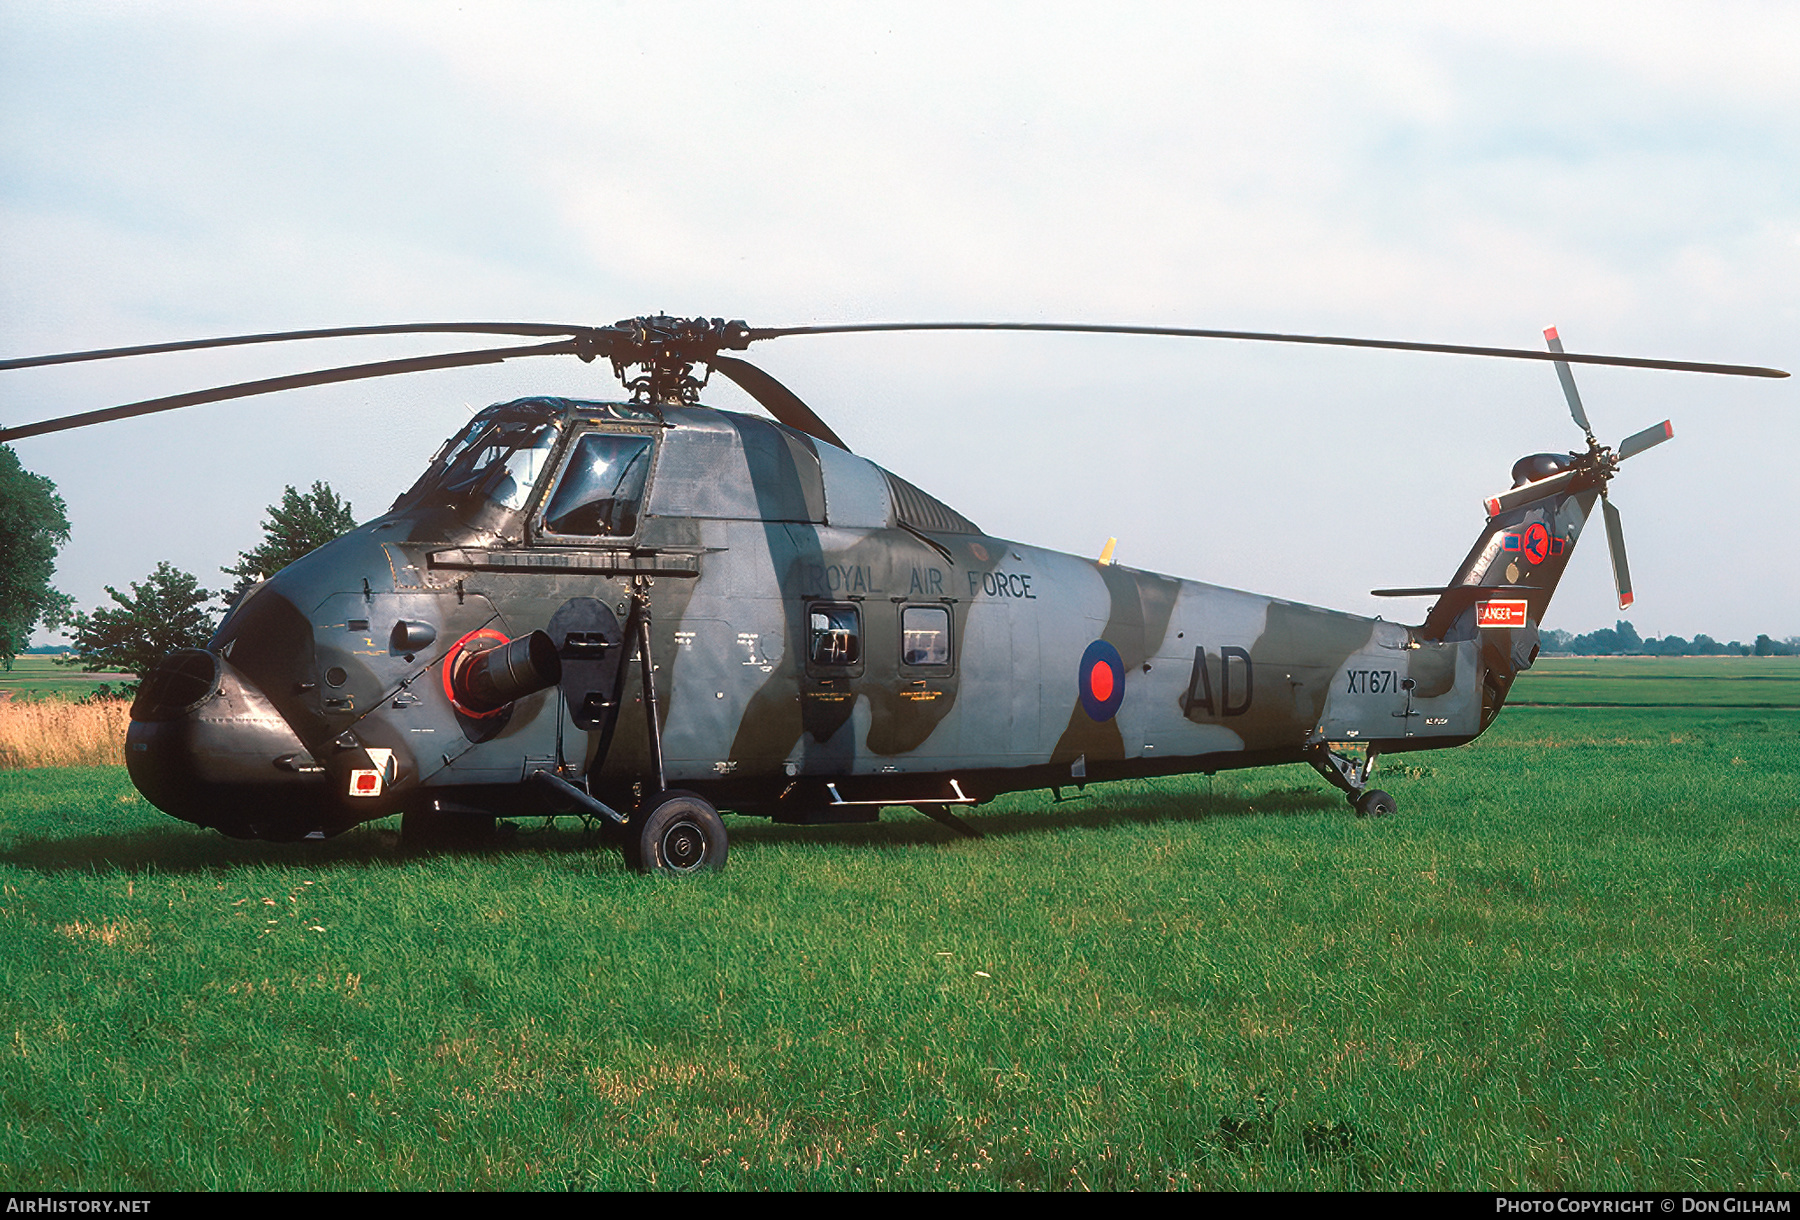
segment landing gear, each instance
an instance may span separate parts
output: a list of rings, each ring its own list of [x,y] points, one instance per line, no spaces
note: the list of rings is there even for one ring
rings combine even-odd
[[[715,809],[705,800],[689,792],[674,790],[659,795],[624,827],[626,860],[642,873],[664,872],[681,875],[724,868],[728,851],[727,833]]]
[[[639,871],[684,874],[723,869],[729,848],[723,823],[712,805],[692,792],[664,789],[665,773],[650,629],[649,577],[635,579],[633,591],[643,704],[646,717],[647,744],[655,785],[654,792],[622,828],[626,861]]]
[[[1374,743],[1368,744],[1361,759],[1332,748],[1329,742],[1316,741],[1306,749],[1307,762],[1331,783],[1343,792],[1359,817],[1383,817],[1397,812],[1397,802],[1388,792],[1368,787],[1378,752]]]

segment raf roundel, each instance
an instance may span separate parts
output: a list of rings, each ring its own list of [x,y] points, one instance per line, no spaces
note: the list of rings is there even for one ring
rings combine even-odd
[[[1543,523],[1535,522],[1528,527],[1523,536],[1522,551],[1532,564],[1542,563],[1549,555],[1551,550],[1548,532]]]
[[[1116,648],[1104,640],[1096,640],[1088,646],[1082,657],[1079,669],[1079,692],[1082,706],[1090,718],[1098,722],[1111,721],[1121,705],[1124,695],[1124,665]]]

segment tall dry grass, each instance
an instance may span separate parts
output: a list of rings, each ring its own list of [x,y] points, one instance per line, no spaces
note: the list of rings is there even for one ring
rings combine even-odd
[[[129,701],[117,700],[78,703],[57,699],[0,701],[0,770],[41,767],[123,765]]]

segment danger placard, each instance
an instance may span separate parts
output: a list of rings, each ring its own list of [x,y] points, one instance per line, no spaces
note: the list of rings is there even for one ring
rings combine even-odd
[[[1479,628],[1514,628],[1525,627],[1527,620],[1527,601],[1522,600],[1496,600],[1477,603],[1477,624]]]
[[[376,797],[382,795],[387,784],[395,777],[394,750],[381,748],[368,748],[367,752],[374,767],[370,769],[357,768],[350,771],[348,793],[352,797]]]

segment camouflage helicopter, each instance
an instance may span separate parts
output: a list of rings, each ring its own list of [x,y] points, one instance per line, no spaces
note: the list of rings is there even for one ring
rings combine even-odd
[[[555,354],[610,360],[627,401],[526,398],[487,407],[449,440],[390,510],[245,591],[205,648],[176,651],[145,677],[132,708],[126,755],[133,783],[160,810],[235,837],[283,841],[326,837],[399,811],[407,841],[479,842],[501,816],[573,814],[601,820],[638,869],[682,873],[723,866],[729,846],[718,808],[793,823],[872,822],[886,806],[907,806],[972,835],[956,811],[1006,792],[1305,761],[1365,816],[1393,812],[1394,798],[1370,784],[1378,756],[1465,744],[1485,731],[1538,651],[1538,625],[1598,498],[1622,607],[1633,597],[1618,514],[1606,492],[1622,461],[1673,436],[1665,421],[1609,447],[1596,440],[1570,374],[1573,362],[1785,378],[1777,369],[1566,353],[1553,329],[1545,351],[1196,329],[1024,323],[859,324],[757,329],[735,320],[649,316],[602,327],[471,323],[354,327],[159,344],[0,361],[3,369],[236,345],[357,335],[451,333],[529,336],[550,341],[347,366],[140,402],[0,431],[1,441],[187,406],[319,384]],[[728,351],[778,337],[887,330],[1027,330],[1245,339],[1500,356],[1553,362],[1586,450],[1521,457],[1468,553],[1442,586],[1373,591],[1434,600],[1418,625],[1361,617],[1122,566],[997,539],[930,494],[856,454],[786,386]],[[715,371],[744,388],[776,421],[700,406],[699,393]]]

